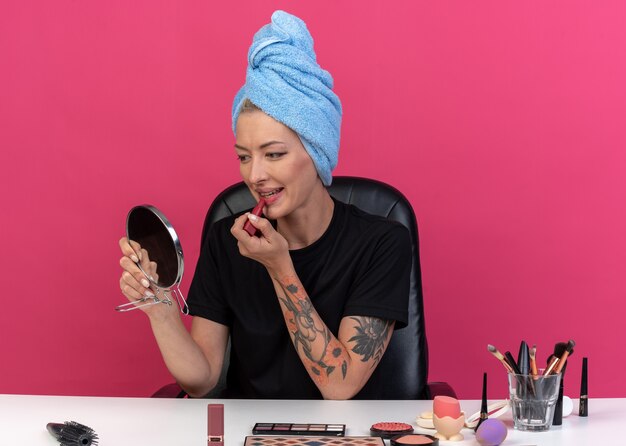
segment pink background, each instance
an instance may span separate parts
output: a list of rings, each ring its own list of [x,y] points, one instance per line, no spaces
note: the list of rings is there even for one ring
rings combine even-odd
[[[431,379],[450,382],[462,398],[479,398],[483,370],[490,373],[490,398],[503,397],[506,391],[504,370],[486,350],[488,342],[516,354],[521,339],[537,344],[542,364],[555,342],[574,338],[578,344],[567,373],[566,394],[578,397],[581,357],[589,356],[591,397],[626,397],[624,341],[626,242],[625,173],[626,161],[626,7],[622,1],[432,2],[406,0],[386,2],[334,1],[301,2],[119,1],[20,1],[0,3],[0,155],[2,310],[0,314],[0,393],[145,396],[171,380],[152,338],[147,319],[141,313],[117,314],[112,307],[125,301],[119,291],[118,240],[123,233],[126,213],[134,204],[151,203],[165,211],[181,236],[186,258],[185,293],[195,267],[203,216],[218,191],[239,180],[230,127],[231,99],[244,80],[247,48],[255,31],[268,21],[273,9],[284,8],[305,19],[314,35],[320,63],[332,73],[345,109],[340,162],[336,174],[373,177],[395,185],[409,197],[419,218]]]

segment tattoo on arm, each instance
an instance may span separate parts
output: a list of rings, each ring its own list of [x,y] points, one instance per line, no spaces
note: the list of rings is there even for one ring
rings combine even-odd
[[[357,333],[349,339],[349,342],[355,341],[355,345],[352,349],[353,352],[362,356],[362,362],[366,362],[373,358],[372,368],[380,362],[385,350],[385,343],[388,338],[393,326],[393,322],[388,320],[372,317],[350,317],[359,324],[356,328]]]
[[[288,319],[294,347],[299,351],[312,363],[309,365],[311,373],[319,377],[331,375],[337,368],[341,368],[341,374],[344,380],[347,374],[348,365],[341,347],[331,343],[333,338],[330,331],[320,319],[305,292],[292,283],[284,284],[278,280],[283,295],[278,297],[292,317]],[[355,343],[351,351],[361,356],[361,362],[371,362],[371,367],[375,368],[382,358],[394,325],[394,321],[371,317],[351,317],[356,323],[355,329],[356,333],[347,341]]]
[[[315,375],[320,376],[324,373],[328,377],[336,368],[342,352],[340,348],[333,348],[328,359],[326,353],[331,340],[331,334],[329,330],[323,323],[316,325],[313,315],[315,311],[310,301],[306,295],[302,296],[298,296],[299,288],[293,284],[283,285],[282,282],[277,280],[283,292],[283,297],[278,296],[287,309],[293,314],[293,319],[289,320],[295,328],[292,332],[294,346],[297,352],[301,348],[305,356],[313,363],[311,370]],[[323,342],[322,347],[317,346],[316,350],[321,353],[314,355],[313,349],[313,343],[320,338]],[[344,380],[347,372],[347,364],[344,359],[341,364],[341,369]]]

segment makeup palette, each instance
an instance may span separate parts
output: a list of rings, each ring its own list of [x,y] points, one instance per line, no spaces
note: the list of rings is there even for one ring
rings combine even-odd
[[[248,436],[245,440],[244,446],[385,446],[384,440],[379,437],[300,437],[278,436]]]
[[[329,436],[341,437],[345,436],[345,424],[318,424],[296,423],[256,423],[251,432],[256,435],[278,435],[282,436],[287,435],[300,435]],[[294,444],[292,443],[284,443],[287,444]]]

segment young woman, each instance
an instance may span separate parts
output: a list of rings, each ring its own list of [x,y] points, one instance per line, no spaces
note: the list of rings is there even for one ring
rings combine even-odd
[[[406,326],[411,255],[408,233],[402,225],[373,216],[331,198],[327,190],[338,155],[341,104],[332,90],[332,77],[316,63],[311,36],[302,20],[279,10],[272,15],[272,22],[257,33],[250,49],[246,83],[234,99],[233,124],[241,175],[256,200],[264,198],[263,218],[247,213],[214,223],[201,252],[189,293],[188,303],[193,320],[190,334],[185,328],[175,307],[157,304],[144,308],[168,368],[182,388],[193,396],[203,396],[215,386],[220,374],[229,335],[232,342],[226,396],[242,398],[311,398],[344,399],[354,397],[366,383],[382,357],[395,328]],[[124,256],[120,262],[124,270],[120,283],[123,292],[131,302],[151,293],[135,261],[156,274],[156,265],[150,263],[148,252],[124,238],[119,242]],[[250,236],[243,228],[248,221],[261,232],[259,236]]]

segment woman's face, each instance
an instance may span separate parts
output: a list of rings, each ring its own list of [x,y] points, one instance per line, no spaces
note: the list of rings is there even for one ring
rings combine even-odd
[[[319,187],[323,188],[312,160],[304,148],[297,134],[291,129],[262,112],[254,110],[241,113],[236,124],[236,140],[235,149],[240,162],[240,171],[243,179],[257,200],[262,196],[266,202],[264,213],[269,219],[277,219],[286,216],[299,209],[317,205],[311,202],[312,192]]]

